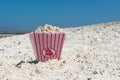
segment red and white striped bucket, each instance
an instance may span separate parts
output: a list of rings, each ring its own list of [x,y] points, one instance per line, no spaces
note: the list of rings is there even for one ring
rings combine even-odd
[[[58,59],[59,61],[61,54],[61,52],[63,45],[65,37],[65,33],[54,33],[56,34],[48,33],[36,33],[34,32],[30,34],[30,40],[32,44],[33,48],[37,61],[39,61],[44,62],[49,60],[50,59]]]

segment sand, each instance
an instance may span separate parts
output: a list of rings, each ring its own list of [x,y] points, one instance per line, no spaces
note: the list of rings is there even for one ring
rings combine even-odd
[[[115,22],[113,23],[99,24],[87,26],[72,28],[66,28],[62,30],[66,32],[66,37],[63,48],[61,58],[63,58],[59,61],[55,60],[48,61],[45,63],[40,63],[42,62],[37,63],[33,62],[35,58],[29,38],[29,34],[22,35],[4,38],[0,39],[0,80],[120,80],[120,24],[119,22]]]

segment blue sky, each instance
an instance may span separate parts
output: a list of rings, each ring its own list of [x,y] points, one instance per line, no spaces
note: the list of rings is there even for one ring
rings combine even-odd
[[[32,31],[36,29],[37,27],[38,26],[46,24],[50,24],[55,25],[61,27],[69,27],[85,25],[101,23],[106,22],[120,21],[120,0],[0,0],[0,31]]]

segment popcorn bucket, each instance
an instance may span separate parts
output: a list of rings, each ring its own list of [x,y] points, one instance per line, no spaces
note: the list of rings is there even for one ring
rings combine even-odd
[[[52,59],[58,59],[59,61],[60,58],[63,45],[65,37],[65,33],[36,33],[34,32],[30,34],[30,39],[35,55],[35,56],[38,62],[39,61],[44,62],[49,60]]]

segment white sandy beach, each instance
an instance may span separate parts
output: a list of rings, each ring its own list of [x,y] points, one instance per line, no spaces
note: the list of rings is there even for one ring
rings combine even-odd
[[[35,60],[35,58],[31,44],[29,38],[29,34],[22,35],[4,38],[0,39],[0,80],[120,80],[120,22],[116,22],[112,23],[109,23],[92,25],[88,26],[72,28],[66,28],[62,30],[66,32],[66,37],[63,48],[61,58],[63,58],[59,61],[55,60],[48,61],[44,63],[40,62],[36,64],[32,63],[30,64],[31,61]],[[17,64],[20,63],[22,64]]]

